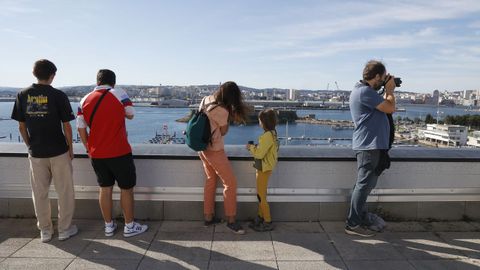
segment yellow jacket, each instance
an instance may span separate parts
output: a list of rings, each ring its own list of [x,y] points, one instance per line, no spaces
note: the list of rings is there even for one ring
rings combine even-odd
[[[262,162],[262,172],[273,170],[277,163],[278,157],[278,153],[279,145],[277,140],[276,131],[266,131],[259,137],[259,141],[257,145],[250,145],[248,150],[252,154],[255,159],[260,159]]]

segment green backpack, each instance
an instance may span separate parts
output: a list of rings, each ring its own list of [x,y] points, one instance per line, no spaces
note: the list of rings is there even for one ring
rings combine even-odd
[[[205,100],[205,97],[202,101],[201,109],[197,112],[195,114],[189,121],[186,128],[186,143],[192,150],[197,151],[204,151],[211,142],[211,131],[210,122],[206,113],[205,112],[205,108],[212,104],[217,104],[215,103],[203,104]],[[207,111],[211,111],[218,106],[214,106]]]

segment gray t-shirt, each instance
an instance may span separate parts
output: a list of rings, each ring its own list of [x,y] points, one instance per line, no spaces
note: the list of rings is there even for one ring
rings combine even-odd
[[[355,128],[353,133],[352,146],[352,150],[364,150],[385,149],[389,149],[389,144],[390,126],[386,114],[376,109],[377,106],[384,101],[383,97],[377,93],[374,89],[369,86],[359,82],[355,86],[350,96],[350,110]]]

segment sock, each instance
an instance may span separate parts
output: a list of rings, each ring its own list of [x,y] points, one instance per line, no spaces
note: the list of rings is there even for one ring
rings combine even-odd
[[[128,228],[132,228],[134,224],[133,220],[132,222],[125,224]]]
[[[113,223],[114,225],[113,220],[109,221],[111,222],[105,222],[105,226],[109,227],[113,227]]]

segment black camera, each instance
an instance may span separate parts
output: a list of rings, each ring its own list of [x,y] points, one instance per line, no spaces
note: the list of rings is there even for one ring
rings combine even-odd
[[[386,83],[390,80],[391,77],[389,77],[384,81],[383,86],[384,87],[380,87],[382,88],[376,92],[380,95],[383,95],[385,92],[385,87]],[[394,82],[396,87],[400,87],[402,83],[402,82],[401,78],[394,78]]]
[[[248,144],[254,144],[254,141],[248,141]]]
[[[400,87],[402,82],[401,78],[394,78],[394,82],[396,87]],[[388,75],[384,82],[383,81],[383,86],[385,86],[392,77],[391,75]]]
[[[401,78],[394,78],[395,85],[396,87],[400,87],[402,83],[402,82]]]

